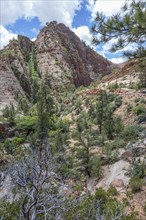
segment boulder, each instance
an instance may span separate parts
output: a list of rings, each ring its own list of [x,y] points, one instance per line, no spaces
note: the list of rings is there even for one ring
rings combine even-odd
[[[122,179],[114,179],[111,183],[112,186],[115,187],[124,187],[124,183]]]
[[[125,160],[129,158],[132,158],[134,156],[132,152],[128,151],[126,151],[121,155],[121,159]]]

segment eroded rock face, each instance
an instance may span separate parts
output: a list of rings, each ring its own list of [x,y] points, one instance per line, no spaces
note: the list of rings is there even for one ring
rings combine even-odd
[[[94,51],[83,42],[68,28],[63,24],[57,24],[57,22],[51,22],[44,27],[40,32],[35,42],[32,42],[29,38],[18,35],[18,40],[13,40],[1,51],[0,70],[0,96],[1,106],[4,106],[11,102],[15,103],[17,94],[27,95],[28,99],[31,95],[31,86],[29,78],[29,71],[28,64],[30,59],[30,55],[34,46],[35,52],[38,63],[38,69],[41,77],[46,79],[53,87],[58,87],[62,86],[64,87],[70,83],[74,83],[76,87],[83,85],[83,86],[87,86],[101,74],[105,75],[111,73],[112,63],[108,61]]]
[[[44,74],[48,74],[52,80],[53,84],[63,84],[68,81],[73,81],[76,87],[83,85],[83,86],[87,86],[101,74],[105,75],[111,73],[112,64],[94,51],[83,42],[68,28],[63,24],[57,24],[57,22],[51,22],[44,27],[39,34],[35,43],[39,65],[40,72],[44,75]]]
[[[17,104],[16,101],[18,94],[20,95],[27,96],[31,93],[31,86],[29,82],[28,75],[28,62],[27,64],[29,54],[31,50],[32,42],[27,38],[22,36],[18,36],[18,40],[12,40],[4,49],[0,51],[1,52],[0,67],[0,109],[3,108],[11,102],[15,105]]]
[[[124,181],[121,179],[114,179],[111,184],[113,187],[124,187]]]

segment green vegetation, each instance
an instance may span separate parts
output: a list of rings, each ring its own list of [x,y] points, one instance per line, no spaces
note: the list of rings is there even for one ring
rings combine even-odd
[[[137,177],[133,177],[132,179],[131,177],[130,184],[131,188],[133,193],[135,193],[142,190],[143,182],[143,180]]]
[[[14,106],[11,102],[10,105],[11,106],[6,106],[3,111],[3,116],[5,119],[6,117],[8,121],[11,125],[15,123],[15,119],[16,113]]]
[[[115,39],[115,40],[110,49],[110,51],[114,52],[122,49],[126,46],[131,43],[136,43],[137,45],[134,51],[126,51],[123,53],[125,57],[132,58],[137,58],[146,57],[146,51],[144,45],[145,40],[146,41],[146,22],[145,9],[146,5],[145,1],[138,1],[132,0],[130,3],[126,2],[124,6],[121,8],[121,12],[120,14],[118,13],[108,18],[102,13],[97,12],[95,20],[94,25],[92,28],[92,30],[94,38],[94,43],[96,44],[100,44],[101,42],[105,43],[111,40]],[[133,25],[133,24],[137,24],[138,25]]]
[[[5,219],[24,219],[28,220],[33,219],[48,219],[52,220],[56,219],[73,220],[79,219],[84,220],[95,220],[99,219],[110,220],[116,219],[121,220],[139,220],[132,208],[128,206],[129,214],[125,213],[130,197],[127,192],[127,198],[119,202],[119,197],[120,193],[117,188],[110,186],[107,191],[101,188],[95,188],[99,181],[103,181],[104,175],[114,164],[121,159],[121,152],[127,150],[132,156],[127,161],[131,163],[127,174],[130,178],[128,189],[131,194],[137,193],[142,190],[145,183],[146,171],[146,166],[145,162],[138,159],[142,154],[138,147],[133,148],[135,142],[145,135],[144,126],[131,124],[125,125],[120,116],[116,114],[122,103],[122,97],[111,92],[121,86],[117,82],[109,85],[107,90],[101,90],[96,95],[91,97],[86,95],[86,88],[81,87],[77,89],[69,83],[66,87],[54,88],[53,87],[47,77],[49,73],[42,79],[38,69],[38,62],[35,53],[35,49],[33,46],[28,65],[29,69],[29,79],[32,89],[30,96],[28,99],[23,95],[17,95],[18,107],[14,106],[12,103],[4,109],[1,118],[2,123],[0,127],[0,171],[6,175],[0,175],[0,186],[4,184],[5,178],[9,177],[13,197],[10,202],[9,198],[4,198],[0,200],[0,218]],[[134,105],[127,103],[127,112],[126,116],[131,113],[137,118],[145,116],[146,112],[145,103],[145,99],[136,98]],[[98,84],[100,79],[93,83],[89,88],[94,88]],[[93,188],[89,193],[90,184],[93,180]],[[60,66],[60,61],[56,59],[56,64]]]
[[[139,66],[140,76],[139,75],[140,82],[140,86],[139,84],[140,88],[146,88],[146,63],[145,59],[143,60],[142,60]]]

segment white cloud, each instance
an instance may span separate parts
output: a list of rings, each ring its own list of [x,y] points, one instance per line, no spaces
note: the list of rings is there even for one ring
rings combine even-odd
[[[22,17],[29,18],[33,16],[34,16],[34,14],[32,10],[32,6],[31,1],[27,1],[25,0],[19,1],[15,0],[9,1],[6,0],[1,2],[1,23],[2,25],[6,25],[15,23],[16,20]]]
[[[76,12],[76,11],[80,9],[82,0],[61,0],[63,1],[55,0],[57,1],[51,0],[45,0],[41,1],[31,0],[22,0],[20,1],[16,0],[8,1],[6,0],[1,2],[1,25],[3,25],[1,29],[2,34],[1,35],[1,48],[9,42],[9,39],[16,38],[17,35],[13,34],[3,27],[10,24],[14,24],[19,18],[31,19],[37,16],[42,25],[53,20],[56,20],[57,22],[61,22],[70,27],[71,28],[74,16],[75,16]],[[32,33],[33,32],[37,33],[37,29],[32,29]]]
[[[92,36],[88,27],[86,26],[81,26],[77,28],[73,28],[72,31],[74,31],[74,32],[81,40],[85,41],[87,45],[93,46],[92,43]]]
[[[9,43],[9,40],[15,38],[13,39],[17,39],[17,34],[12,33],[6,29],[6,28],[1,25],[0,26],[0,40],[1,38],[0,43],[0,50],[2,48]]]
[[[117,58],[113,58],[109,60],[112,62],[118,64],[125,62],[127,60],[124,58],[121,57]]]
[[[87,9],[91,12],[91,16],[92,20],[95,18],[97,11],[99,12],[103,12],[106,16],[110,16],[119,11],[120,11],[120,9],[123,5],[125,1],[126,0],[96,0],[98,1],[94,0],[88,0]]]
[[[16,20],[23,17],[26,19],[30,19],[33,17],[37,16],[43,25],[47,22],[51,22],[49,21],[55,20],[63,23],[70,27],[71,27],[72,22],[75,15],[76,11],[80,9],[82,0],[77,0],[53,1],[43,0],[45,1],[40,1],[28,0],[30,1],[25,0],[19,1],[14,0],[12,1],[2,1],[1,4],[1,13],[2,11],[1,18],[1,23],[2,25],[6,25],[15,23]]]
[[[117,42],[117,40],[113,38],[114,39],[112,39],[106,43],[102,46],[103,50],[105,53],[109,53],[109,51],[111,48],[111,46]]]
[[[35,28],[32,28],[31,31],[36,34],[40,33],[39,32],[39,30]]]
[[[106,55],[105,55],[104,51],[97,51],[98,53],[106,59],[107,59]]]
[[[135,51],[136,47],[137,49],[138,47],[137,43],[130,43],[122,49],[118,50],[115,52],[113,53],[115,54],[119,53],[123,53],[125,51]],[[116,43],[118,39],[116,40],[117,39],[113,39],[111,40],[102,46],[103,51],[105,54],[109,54],[110,53],[109,50],[110,50],[112,45]]]
[[[36,37],[35,37],[31,39],[31,41],[35,41],[36,39]]]

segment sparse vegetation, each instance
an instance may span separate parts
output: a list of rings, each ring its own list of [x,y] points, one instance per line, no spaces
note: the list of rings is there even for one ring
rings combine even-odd
[[[2,57],[11,58],[12,70],[19,81],[22,75],[27,78],[29,89],[24,82],[26,88],[22,93],[16,92],[15,96],[16,102],[10,104],[4,108],[0,120],[0,199],[0,219],[5,220],[11,220],[15,219],[26,220],[34,219],[39,220],[47,219],[52,220],[62,219],[67,220],[139,220],[139,214],[134,206],[145,189],[146,167],[145,157],[146,119],[146,100],[143,93],[145,86],[145,63],[141,61],[140,80],[135,74],[136,68],[139,64],[138,60],[127,63],[127,67],[122,67],[119,72],[114,72],[117,67],[113,67],[113,73],[105,77],[106,72],[99,72],[99,77],[87,87],[79,85],[88,85],[91,80],[88,76],[88,72],[84,71],[84,65],[79,65],[82,49],[77,41],[66,48],[67,36],[64,38],[60,28],[58,37],[53,33],[54,39],[51,39],[51,31],[48,39],[53,43],[41,44],[39,49],[35,43],[30,42],[26,56],[20,51],[10,50],[2,51]],[[131,30],[131,23],[130,16],[132,16],[132,21],[139,20],[140,13],[143,17],[142,3],[133,1],[123,10],[127,13],[127,17],[123,16],[119,21],[120,16],[105,19],[101,14],[97,13],[97,23],[102,18],[106,25],[99,23],[99,29],[105,36],[100,38],[106,43],[109,39],[106,34],[113,34],[113,27],[119,33],[121,27],[128,27],[127,40],[123,41],[123,34],[118,36],[120,40],[112,48],[115,51],[129,42],[129,34],[141,44],[142,38],[137,36],[144,30],[145,22],[136,26]],[[16,67],[18,52],[27,60],[24,66],[23,60],[20,59],[20,67]],[[44,67],[39,59],[45,50],[45,56],[52,61],[45,60]],[[83,43],[88,52],[84,53],[84,63],[88,57],[91,48]],[[124,55],[130,56],[146,54],[144,50],[136,54],[132,52]],[[60,77],[61,85],[53,83],[56,77]],[[146,204],[144,203],[139,212],[146,212]],[[54,76],[48,67],[48,62],[52,69],[55,64]],[[18,76],[19,70],[25,66],[23,74]],[[80,50],[76,52],[76,46],[79,46]],[[125,69],[133,72],[127,74]],[[65,39],[60,40],[59,35]],[[49,23],[45,29],[49,29]],[[82,80],[84,73],[86,78]],[[62,49],[65,54],[61,55]],[[59,42],[63,43],[57,47]],[[50,55],[53,50],[53,57]],[[129,6],[130,14],[127,10]],[[69,60],[65,64],[65,59]],[[47,48],[51,45],[52,49]]]

